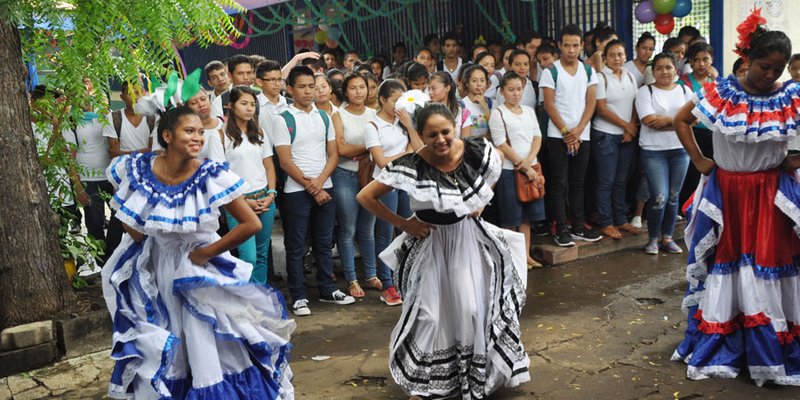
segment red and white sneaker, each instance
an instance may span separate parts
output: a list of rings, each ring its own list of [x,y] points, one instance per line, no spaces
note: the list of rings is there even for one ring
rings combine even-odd
[[[401,297],[394,286],[392,286],[382,291],[380,298],[384,303],[390,306],[394,306],[402,304],[403,302]]]

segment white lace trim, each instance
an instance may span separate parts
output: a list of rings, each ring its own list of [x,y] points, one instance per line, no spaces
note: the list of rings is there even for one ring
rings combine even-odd
[[[788,198],[779,190],[776,194],[774,204],[787,216],[792,220],[794,224],[793,229],[798,236],[800,236],[800,208]]]
[[[699,380],[711,378],[736,378],[741,370],[737,368],[726,366],[714,366],[696,367],[691,365],[687,367],[687,378],[694,380]]]

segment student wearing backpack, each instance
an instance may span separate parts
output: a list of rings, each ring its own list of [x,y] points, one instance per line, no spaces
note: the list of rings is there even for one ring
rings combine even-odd
[[[261,229],[237,247],[239,258],[253,265],[251,282],[267,283],[269,249],[276,205],[276,175],[272,158],[273,154],[271,141],[254,119],[255,110],[258,106],[257,93],[248,87],[236,86],[230,90],[230,117],[218,134],[209,136],[209,158],[215,161],[228,163],[231,170],[245,181],[244,197],[248,205],[258,217],[261,223]],[[226,212],[227,227],[233,229],[240,223],[234,216]]]
[[[575,246],[574,240],[597,241],[603,238],[596,231],[585,229],[584,186],[589,160],[591,119],[594,113],[596,102],[595,94],[597,79],[591,67],[579,61],[578,56],[583,46],[583,34],[577,26],[569,25],[563,29],[560,41],[561,57],[552,67],[543,71],[539,84],[543,91],[545,109],[549,117],[547,132],[549,167],[548,171],[550,186],[548,194],[551,198],[551,216],[555,219],[557,227],[555,242],[558,246],[566,247]],[[571,228],[567,226],[567,197],[569,201],[569,214],[571,221]]]
[[[638,119],[633,106],[638,88],[634,75],[623,67],[626,59],[624,41],[615,40],[605,44],[602,55],[606,66],[598,75],[596,114],[592,122],[591,139],[591,153],[595,155],[596,169],[598,177],[597,206],[600,217],[599,222],[602,234],[613,239],[622,239],[622,232],[637,233],[641,231],[627,222],[628,206],[626,200],[626,189],[631,166],[636,153],[636,139],[638,128]]]
[[[692,92],[676,82],[677,61],[670,53],[662,53],[655,56],[653,62],[653,70],[656,80],[655,84],[642,86],[637,93],[635,104],[642,126],[639,141],[642,162],[646,173],[651,200],[646,211],[649,240],[644,253],[657,255],[660,247],[669,253],[680,254],[683,250],[672,240],[679,204],[679,195],[690,160],[677,136],[673,126],[673,119],[678,110],[691,98]]]
[[[317,282],[320,293],[320,301],[338,304],[352,304],[356,300],[337,289],[332,279],[332,252],[333,230],[335,219],[335,206],[333,200],[333,185],[330,178],[338,162],[335,134],[328,115],[314,106],[315,77],[312,70],[305,66],[296,66],[289,72],[286,89],[295,101],[275,122],[275,148],[282,168],[288,175],[283,191],[279,195],[284,197],[280,212],[285,233],[286,265],[293,313],[298,316],[311,315],[303,275],[303,258],[305,254],[307,233],[311,231],[313,256],[317,265]]]
[[[110,123],[103,129],[103,136],[107,138],[109,153],[112,158],[121,155],[138,151],[143,152],[149,152],[152,147],[152,138],[155,127],[155,116],[144,117],[134,111],[134,103],[144,94],[141,85],[122,82],[121,91],[120,97],[125,104],[125,108],[111,112],[108,117]]]

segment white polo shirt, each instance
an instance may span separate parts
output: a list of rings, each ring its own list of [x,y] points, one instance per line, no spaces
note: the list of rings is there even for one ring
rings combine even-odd
[[[90,181],[106,181],[107,177],[105,171],[109,164],[110,160],[108,149],[108,140],[103,136],[104,126],[97,118],[90,121],[80,121],[75,132],[71,129],[63,131],[63,137],[67,142],[76,146],[76,161],[80,167],[80,179],[85,182]]]
[[[274,129],[273,125],[276,117],[282,112],[288,109],[288,103],[285,97],[281,95],[279,95],[278,103],[271,103],[263,92],[258,94],[257,99],[259,103],[259,112],[258,119],[259,127],[264,130],[272,143],[274,139],[273,134]]]
[[[680,84],[676,84],[674,88],[668,91],[652,86],[652,95],[647,85],[640,88],[637,94],[635,104],[640,120],[651,115],[660,115],[674,117],[678,111],[693,95],[692,91],[687,89]],[[674,129],[665,131],[652,129],[642,124],[639,137],[639,144],[642,149],[654,151],[678,149],[683,147]]]
[[[219,130],[214,134],[209,135],[209,159],[220,162],[228,162],[231,171],[243,179],[246,184],[244,190],[249,193],[266,188],[268,184],[267,174],[263,164],[263,160],[273,156],[272,145],[268,137],[264,134],[261,144],[250,142],[245,133],[241,132],[242,143],[234,147],[234,140],[226,136],[223,145]],[[226,128],[222,127],[223,133]]]
[[[154,135],[157,130],[158,120],[154,125],[152,132],[147,122],[147,117],[143,115],[138,126],[134,126],[129,120],[123,109],[121,112],[121,127],[120,131],[121,139],[117,135],[113,122],[112,113],[107,114],[108,122],[103,131],[103,136],[119,140],[119,147],[121,151],[134,151],[148,147],[150,138]]]
[[[404,131],[397,118],[391,123],[384,120],[376,115],[371,121],[366,124],[364,134],[364,139],[367,150],[376,147],[381,147],[384,157],[393,157],[405,153],[408,147],[409,141],[408,134]],[[377,178],[383,170],[376,165],[372,177]]]
[[[335,141],[335,135],[332,120],[330,116],[327,132],[319,110],[312,104],[310,113],[298,109],[293,105],[288,106],[288,111],[294,116],[297,130],[293,144],[285,121],[282,117],[275,120],[274,129],[275,146],[291,146],[292,161],[306,176],[317,177],[323,172],[327,159],[327,143]],[[289,176],[284,189],[285,193],[304,191],[305,187]],[[332,188],[332,182],[330,176],[324,183],[323,188],[327,189]]]
[[[586,107],[586,98],[588,87],[597,84],[596,73],[592,73],[589,78],[582,62],[577,62],[577,73],[573,76],[562,67],[560,59],[553,64],[558,71],[558,83],[554,82],[550,69],[543,70],[539,84],[540,88],[549,88],[555,90],[555,106],[568,128],[577,126]],[[551,118],[548,124],[548,138],[564,139],[559,130],[554,124]],[[580,141],[590,141],[590,124],[588,124],[580,136]]]
[[[496,146],[500,146],[508,141],[510,146],[521,158],[526,158],[530,152],[534,138],[542,136],[537,118],[533,109],[527,106],[521,105],[522,113],[518,114],[512,112],[504,104],[496,107],[491,113],[489,121],[492,142]],[[508,158],[504,157],[502,168],[508,170],[514,170],[513,162]],[[534,158],[534,164],[539,162]]]
[[[603,71],[598,74],[598,83],[596,89],[596,96],[597,100],[606,100],[606,104],[609,109],[622,119],[629,122],[633,120],[633,111],[634,103],[638,89],[635,77],[626,69],[622,67],[622,75],[621,79],[616,76],[610,68],[605,67]],[[624,129],[608,121],[596,114],[592,121],[594,129],[610,134],[619,135],[624,134]]]

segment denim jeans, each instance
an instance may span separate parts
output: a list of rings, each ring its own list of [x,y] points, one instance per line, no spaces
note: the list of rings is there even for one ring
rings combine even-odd
[[[366,278],[376,277],[375,252],[375,216],[359,205],[355,198],[360,190],[356,173],[337,167],[332,176],[335,196],[336,219],[338,223],[338,228],[336,241],[338,250],[343,266],[346,280],[350,282],[357,280],[355,269],[355,242],[357,237],[360,252],[363,259]]]
[[[676,149],[655,151],[642,149],[641,157],[646,174],[650,193],[650,200],[647,210],[647,222],[650,240],[655,240],[665,236],[672,236],[679,206],[679,196],[686,174],[690,159],[685,149]]]
[[[635,141],[623,143],[624,135],[615,135],[592,129],[592,152],[595,156],[596,165],[596,172],[598,177],[597,198],[597,207],[600,218],[598,222],[600,227],[604,227],[612,225],[618,226],[626,223],[628,208],[626,200],[626,192],[629,173],[637,145]]]
[[[306,250],[306,243],[307,233],[311,231],[311,238],[312,250],[317,272],[316,278],[321,296],[327,296],[336,290],[332,277],[332,251],[333,229],[336,211],[334,200],[319,206],[312,196],[305,191],[282,194],[281,218],[284,230],[284,245],[286,253],[286,264],[288,279],[288,286],[292,302],[302,299],[307,299],[306,290],[304,282],[303,263]],[[332,189],[326,189],[329,195],[334,196]]]
[[[262,225],[262,229],[238,246],[238,258],[253,265],[253,269],[250,281],[263,284],[267,283],[268,268],[269,262],[269,250],[271,242],[271,237],[275,216],[276,204],[273,202],[267,210],[257,215]],[[226,212],[226,219],[229,230],[233,230],[239,223],[234,217]]]
[[[82,182],[84,188],[91,199],[91,205],[84,207],[83,214],[88,234],[94,238],[105,242],[105,253],[103,258],[108,259],[118,245],[121,239],[123,231],[121,223],[114,215],[113,209],[106,232],[104,231],[105,219],[105,205],[108,201],[103,199],[103,194],[112,195],[115,190],[109,181],[103,181],[86,181]]]
[[[378,218],[376,224],[375,230],[376,236],[376,255],[378,255],[388,247],[394,238],[395,233],[394,228],[390,223]],[[405,195],[406,201],[408,197],[406,193],[395,189],[381,197],[380,201],[390,210],[399,214],[398,207],[401,200],[401,195]],[[392,270],[379,258],[377,258],[377,276],[380,280],[384,289],[393,286]]]
[[[550,191],[545,195],[551,197],[551,205],[552,209],[550,215],[557,223],[560,230],[567,222],[567,202],[569,206],[569,215],[573,227],[582,227],[585,221],[584,198],[584,189],[585,177],[587,172],[590,152],[590,142],[582,142],[577,154],[571,156],[567,154],[567,147],[563,140],[554,138],[548,138],[549,176],[545,176],[550,182]]]

